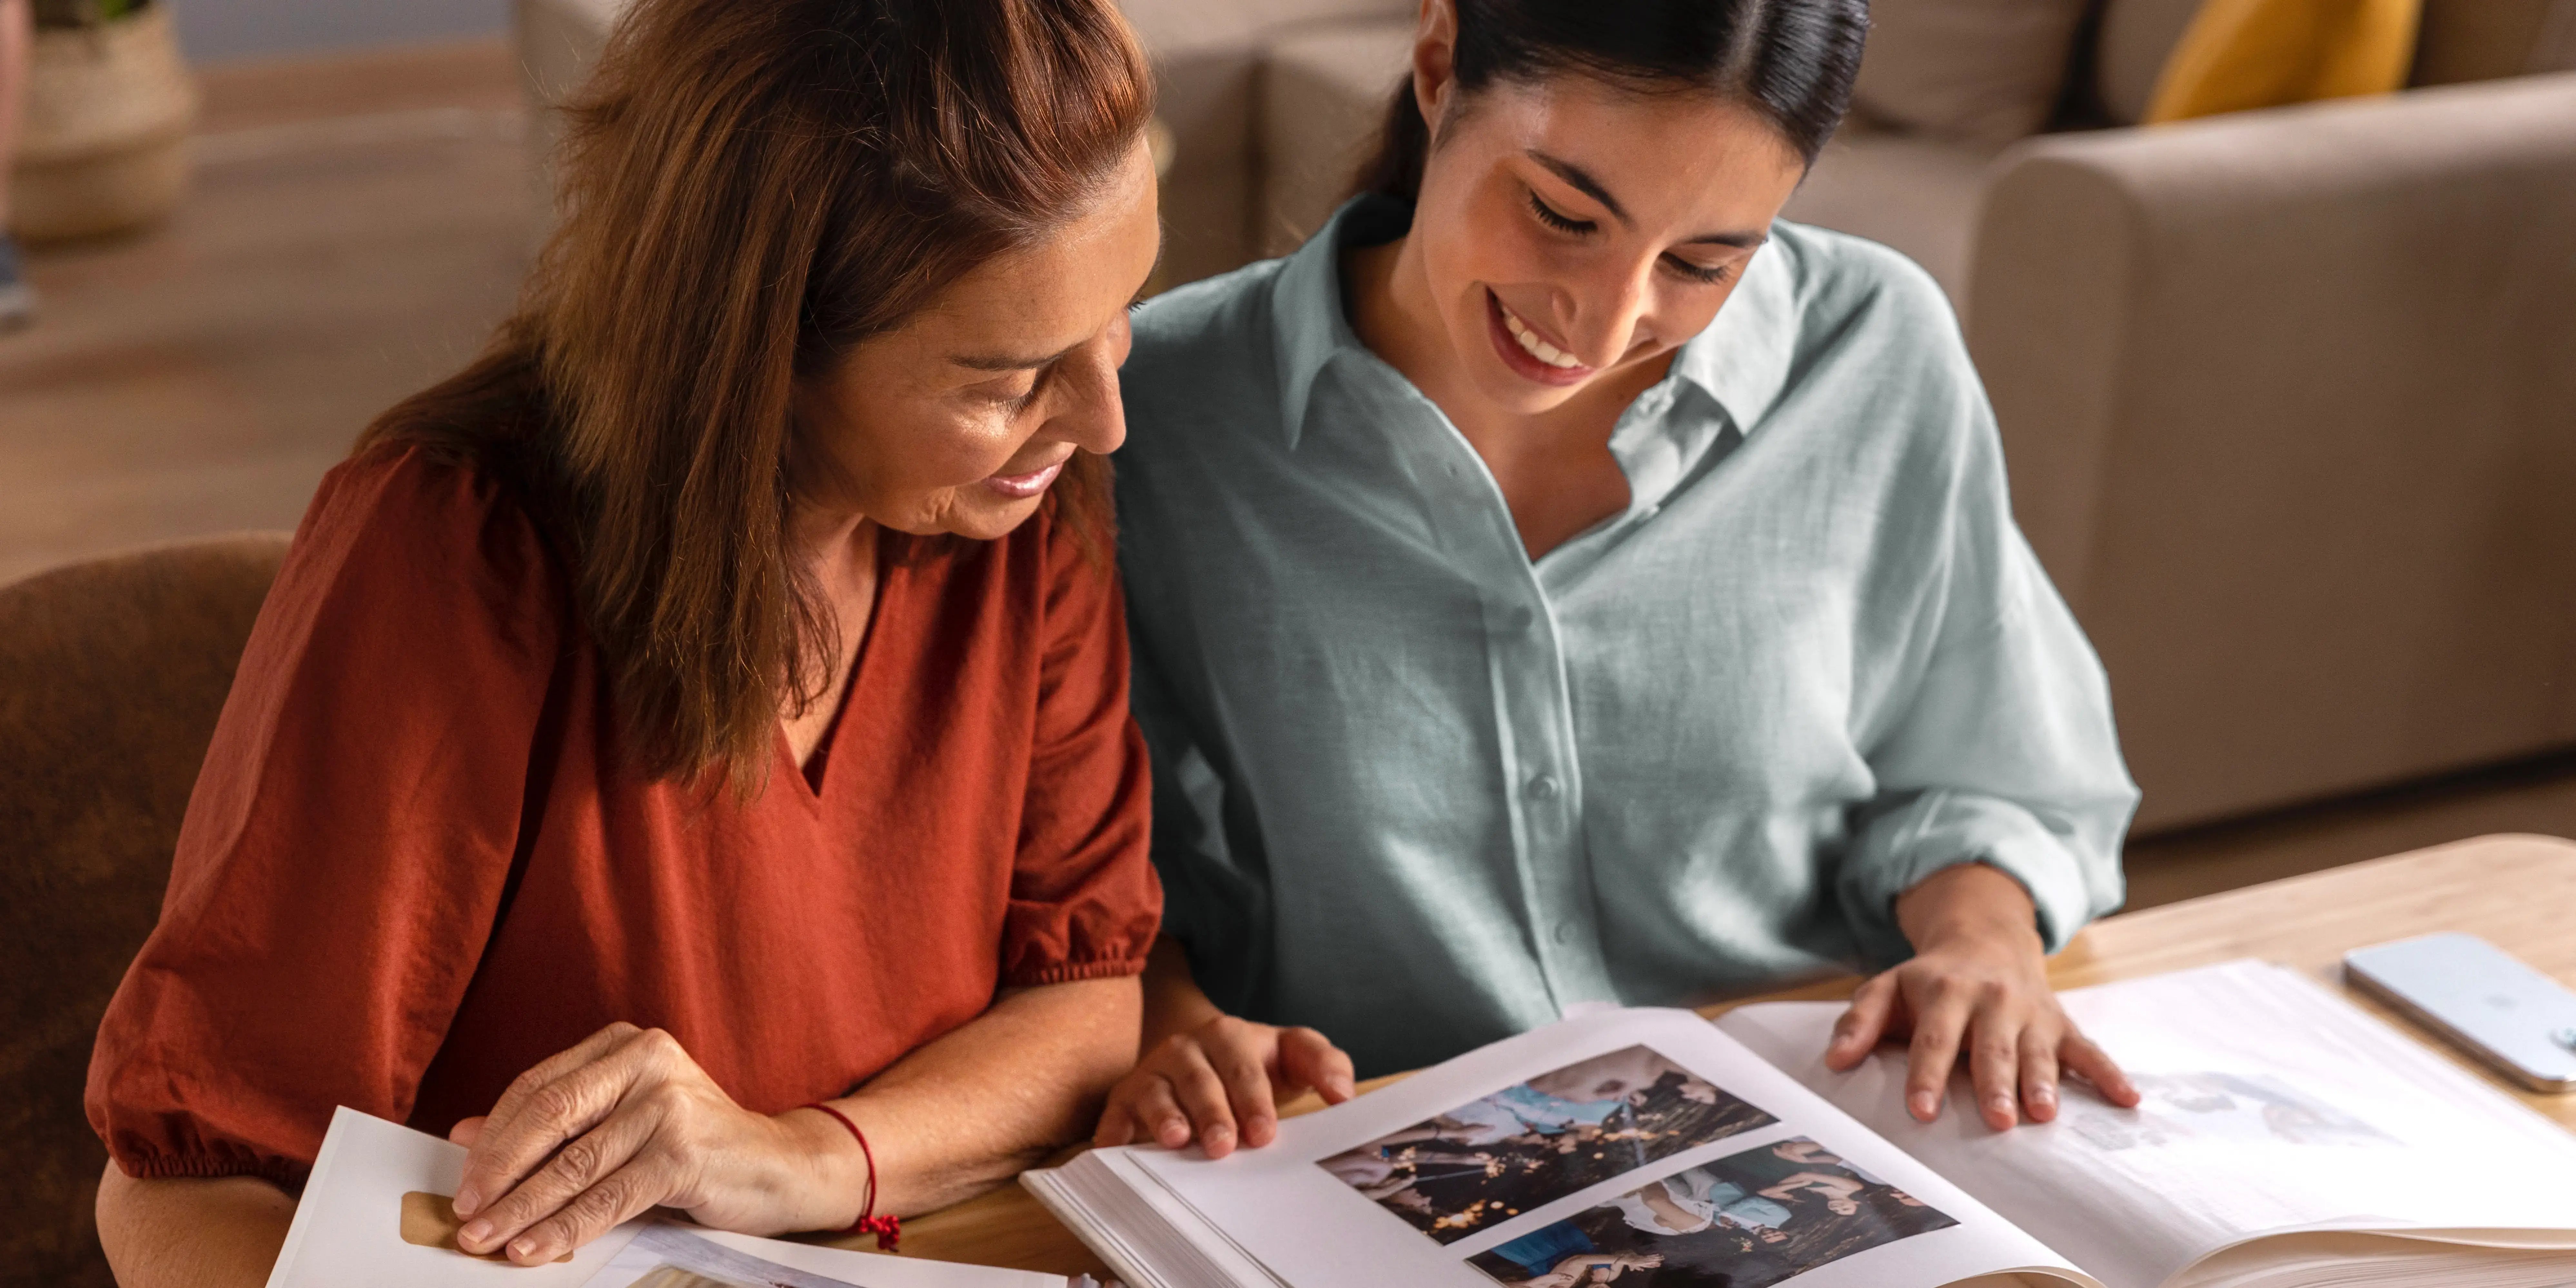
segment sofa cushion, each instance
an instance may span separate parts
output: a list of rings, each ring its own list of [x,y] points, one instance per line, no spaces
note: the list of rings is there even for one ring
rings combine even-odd
[[[2390,93],[2406,86],[2423,0],[2206,0],[2160,73],[2144,121],[2158,123],[2334,98]]]
[[[1965,313],[1971,250],[1990,165],[2001,148],[1994,145],[1958,143],[1914,135],[1847,127],[1830,142],[1783,212],[1783,217],[1861,236],[1891,246],[1926,268],[1950,297],[1954,308]]]
[[[1365,151],[1373,145],[1393,91],[1406,75],[1416,26],[1410,18],[1346,21],[1283,36],[1271,45],[1262,69],[1258,112],[1261,170],[1255,245],[1262,256],[1286,254],[1324,223],[1343,195]]]
[[[1854,108],[1875,124],[1965,141],[2002,144],[2038,132],[2050,117],[2064,86],[2077,33],[2087,9],[2087,0],[1876,0],[1871,6],[1871,29],[1854,92]]]

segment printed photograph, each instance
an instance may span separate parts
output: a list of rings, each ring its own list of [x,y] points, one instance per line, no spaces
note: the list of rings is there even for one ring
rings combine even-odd
[[[643,1230],[585,1283],[585,1288],[863,1288],[849,1282],[790,1268],[716,1244],[675,1226],[654,1223]]]
[[[2143,1101],[2134,1111],[2085,1102],[2066,1116],[2067,1130],[2097,1149],[2112,1151],[2159,1147],[2196,1139],[2274,1142],[2305,1146],[2385,1145],[2398,1143],[2387,1134],[2270,1076],[2209,1072],[2132,1075]]]
[[[1958,1224],[1954,1219],[1846,1162],[1811,1139],[1798,1137],[1679,1171],[1468,1259],[1472,1265],[1508,1288],[1573,1288],[1577,1285],[1615,1284],[1622,1288],[1764,1288],[1857,1253]]]
[[[1318,1163],[1320,1167],[1443,1245],[1566,1195],[1689,1149],[1776,1122],[1771,1115],[1731,1095],[1646,1046],[1638,1045],[1592,1058],[1527,1080]]]

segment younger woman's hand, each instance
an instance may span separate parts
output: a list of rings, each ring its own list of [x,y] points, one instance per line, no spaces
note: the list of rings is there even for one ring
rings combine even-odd
[[[843,1128],[818,1112],[767,1117],[738,1107],[667,1033],[618,1023],[534,1067],[512,1083],[488,1117],[462,1120],[450,1136],[470,1148],[455,1203],[463,1250],[478,1254],[506,1248],[508,1259],[526,1266],[550,1261],[656,1205],[680,1209],[705,1226],[758,1234],[844,1225],[855,1216],[860,1195],[835,1181],[839,1150],[856,1150]]]
[[[2139,1095],[2111,1057],[2077,1031],[2048,985],[2033,905],[2019,883],[1991,867],[1973,863],[1944,869],[1911,889],[1897,903],[1899,921],[1917,951],[1913,958],[1864,982],[1836,1026],[1824,1059],[1837,1072],[1855,1067],[1886,1037],[1910,1037],[1907,1107],[1916,1119],[1929,1122],[1938,1115],[1953,1068],[1964,1052],[1981,1117],[1992,1128],[2004,1131],[2022,1119],[2046,1123],[2058,1114],[2061,1070],[2084,1076],[2113,1105],[2132,1107]]]
[[[1276,1027],[1222,1015],[1159,1042],[1111,1092],[1093,1143],[1106,1148],[1146,1139],[1175,1150],[1197,1138],[1209,1158],[1222,1158],[1240,1144],[1260,1148],[1276,1138],[1277,1101],[1311,1087],[1328,1103],[1340,1103],[1354,1095],[1354,1069],[1349,1057],[1314,1029]]]

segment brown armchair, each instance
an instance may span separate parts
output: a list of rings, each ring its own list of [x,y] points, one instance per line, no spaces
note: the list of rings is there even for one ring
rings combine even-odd
[[[9,1141],[11,1178],[0,1198],[0,1279],[59,1288],[109,1288],[114,1283],[96,1240],[92,1207],[107,1154],[86,1123],[81,1099],[97,1025],[128,964],[157,919],[179,823],[244,646],[287,544],[284,534],[229,537],[163,547],[67,566],[0,587],[0,830],[9,856],[0,873],[0,1141]]]

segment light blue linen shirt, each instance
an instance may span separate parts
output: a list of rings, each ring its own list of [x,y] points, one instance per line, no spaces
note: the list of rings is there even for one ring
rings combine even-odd
[[[1633,494],[1627,509],[1531,562],[1493,477],[1440,410],[1357,339],[1343,308],[1338,249],[1400,236],[1409,212],[1387,199],[1360,199],[1296,254],[1163,294],[1140,310],[1123,379],[1130,439],[1115,459],[1139,714],[1156,771],[1155,857],[1167,886],[1166,932],[1186,943],[1200,984],[1232,1014],[1317,1027],[1350,1050],[1363,1076],[1422,1065],[1550,1020],[1577,1003],[1690,1004],[1909,951],[1891,912],[1895,896],[1946,865],[1983,860],[2025,884],[2051,949],[2121,899],[2118,847],[2137,798],[2119,757],[2100,665],[2013,522],[1992,416],[1941,292],[1918,267],[1865,240],[1780,222],[1716,320],[1620,418],[1609,444]]]

